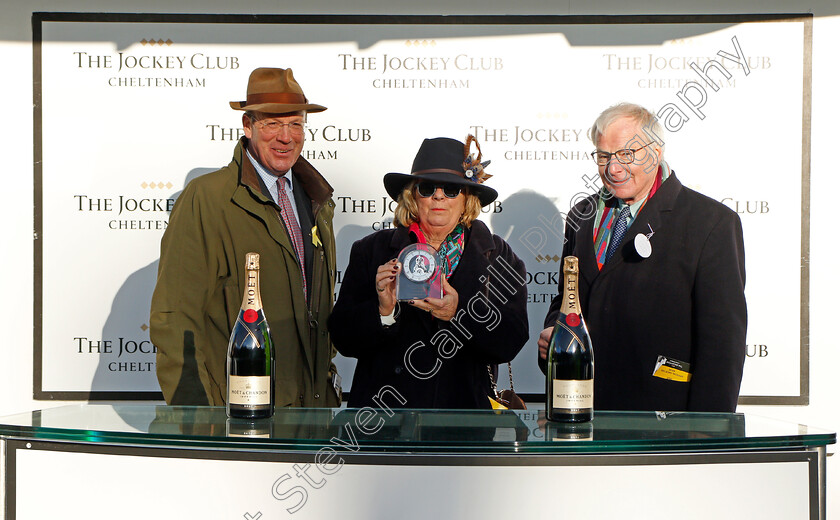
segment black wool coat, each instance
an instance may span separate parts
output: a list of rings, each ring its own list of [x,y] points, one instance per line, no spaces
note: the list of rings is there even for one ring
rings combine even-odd
[[[425,312],[401,301],[395,324],[385,328],[381,323],[375,286],[375,274],[379,266],[396,257],[403,248],[414,241],[405,227],[376,232],[356,242],[352,248],[349,262],[342,280],[339,296],[328,324],[333,343],[341,354],[358,359],[349,398],[349,407],[468,408],[490,408],[488,397],[491,393],[488,365],[495,365],[512,360],[528,340],[527,295],[524,264],[504,240],[490,232],[484,223],[475,220],[467,231],[463,255],[449,282],[459,295],[458,310],[454,319],[448,322],[437,319]]]
[[[665,181],[636,217],[615,255],[598,271],[592,236],[597,194],[577,204],[567,220],[563,256],[572,255],[579,257],[580,274],[579,289],[583,316],[588,326],[595,355],[594,407],[599,410],[647,410],[734,411],[737,403],[745,358],[747,315],[745,296],[745,260],[742,228],[738,215],[722,204],[683,186],[673,173]],[[653,376],[659,355],[690,364],[691,379],[686,383]],[[634,249],[634,238],[638,233],[649,234],[653,253],[644,259]],[[546,328],[554,325],[562,301],[562,285],[559,294],[553,301],[545,321]],[[545,360],[539,360],[540,366],[545,369]]]

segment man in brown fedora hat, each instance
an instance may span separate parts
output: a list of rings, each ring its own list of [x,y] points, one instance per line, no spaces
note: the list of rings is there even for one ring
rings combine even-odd
[[[157,349],[157,376],[167,404],[224,405],[226,401],[226,351],[231,330],[237,319],[245,285],[245,254],[252,251],[260,253],[261,297],[275,347],[275,406],[339,406],[340,385],[332,359],[335,354],[325,324],[332,307],[335,275],[332,186],[301,156],[307,113],[325,111],[326,107],[308,102],[291,69],[257,68],[249,77],[246,100],[229,103],[233,109],[243,111],[244,136],[236,146],[230,165],[191,181],[176,201],[162,242],[158,278],[151,307],[151,338]]]

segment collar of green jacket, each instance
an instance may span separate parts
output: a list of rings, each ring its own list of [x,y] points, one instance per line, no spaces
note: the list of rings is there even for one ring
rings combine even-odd
[[[320,173],[303,157],[299,157],[293,166],[292,171],[299,184],[313,204],[313,214],[317,214],[320,207],[330,199],[334,191],[332,187]],[[247,187],[257,196],[263,197],[259,176],[245,152],[248,146],[248,141],[247,137],[242,137],[234,152],[234,160],[239,167],[241,184]]]

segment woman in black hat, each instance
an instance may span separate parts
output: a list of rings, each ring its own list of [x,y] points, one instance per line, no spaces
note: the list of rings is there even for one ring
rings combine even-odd
[[[341,354],[358,359],[349,400],[350,407],[471,408],[490,408],[491,383],[490,368],[513,359],[528,339],[525,266],[503,239],[491,233],[483,222],[476,220],[483,207],[493,202],[499,194],[483,183],[491,176],[484,172],[480,149],[471,135],[465,144],[450,138],[425,139],[416,155],[411,174],[389,173],[383,178],[387,193],[397,202],[393,228],[376,232],[354,243],[342,282],[341,291],[328,324],[332,340]],[[397,301],[396,282],[402,270],[424,269],[424,265],[400,265],[397,258],[404,247],[418,243],[433,246],[440,262],[443,297]],[[476,143],[477,157],[469,153],[471,142]]]

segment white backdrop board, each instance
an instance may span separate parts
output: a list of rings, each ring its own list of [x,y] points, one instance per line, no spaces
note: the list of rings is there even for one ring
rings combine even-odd
[[[392,216],[381,178],[386,172],[408,172],[419,143],[426,137],[478,138],[500,199],[480,217],[512,246],[528,267],[530,341],[513,363],[517,392],[537,398],[545,384],[536,364],[536,340],[551,298],[556,294],[564,212],[599,184],[586,131],[603,108],[621,101],[637,102],[657,112],[665,128],[665,157],[684,184],[726,204],[741,215],[746,240],[749,323],[742,404],[803,404],[807,402],[807,298],[810,63],[810,17],[686,16],[650,17],[221,16],[35,13],[35,218],[36,222],[35,395],[37,399],[131,399],[159,397],[148,327],[149,304],[155,281],[160,242],[171,205],[187,181],[229,163],[241,125],[241,114],[230,109],[227,101],[243,99],[249,71],[261,66],[291,67],[310,100],[330,108],[309,118],[304,154],[335,187],[338,270],[343,272],[353,240],[391,225]],[[350,390],[353,360],[338,359],[346,390]],[[709,59],[720,63],[724,69],[705,68],[711,84],[700,77]]]

